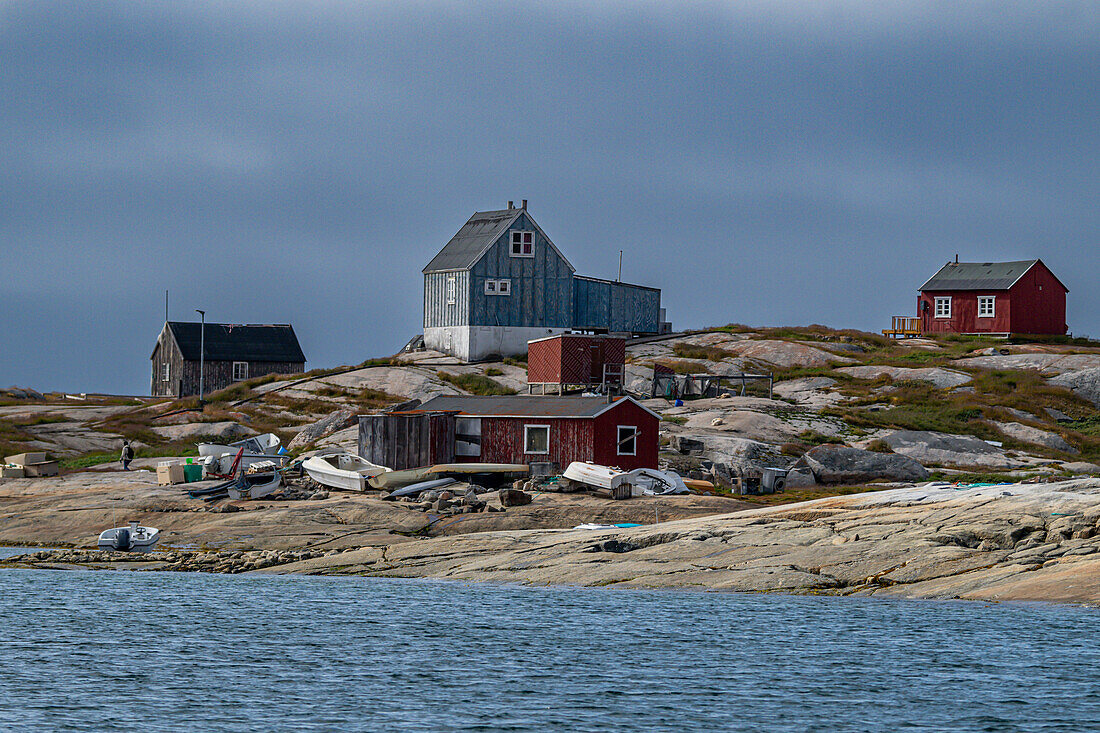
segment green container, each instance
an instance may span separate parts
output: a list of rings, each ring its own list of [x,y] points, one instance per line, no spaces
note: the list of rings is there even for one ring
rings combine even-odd
[[[185,482],[194,482],[202,480],[202,472],[203,468],[202,465],[197,464],[183,465],[184,473],[184,478]]]

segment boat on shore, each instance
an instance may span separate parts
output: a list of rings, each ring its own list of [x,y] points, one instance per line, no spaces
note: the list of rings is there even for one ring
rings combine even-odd
[[[316,455],[303,461],[302,468],[314,481],[327,487],[340,490],[362,492],[368,488],[368,480],[386,473],[391,469],[370,462],[356,455],[346,452]]]
[[[156,528],[142,526],[136,521],[130,521],[128,526],[109,529],[100,534],[98,540],[98,547],[103,550],[139,552],[150,552],[159,540],[160,530]]]

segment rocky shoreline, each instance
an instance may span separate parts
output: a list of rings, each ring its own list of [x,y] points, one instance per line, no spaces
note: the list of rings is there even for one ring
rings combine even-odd
[[[440,579],[591,587],[664,588],[893,597],[1100,603],[1100,479],[1084,479],[1044,484],[1019,484],[963,488],[935,484],[839,497],[625,529],[493,531],[330,550],[170,552],[142,556],[79,550],[29,554],[4,561],[8,567],[83,567],[238,573],[280,573]]]

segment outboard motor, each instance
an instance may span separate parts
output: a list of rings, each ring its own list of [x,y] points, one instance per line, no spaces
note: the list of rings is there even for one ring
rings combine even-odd
[[[131,548],[131,534],[129,529],[125,528],[120,528],[116,530],[113,542],[114,550],[127,551]]]

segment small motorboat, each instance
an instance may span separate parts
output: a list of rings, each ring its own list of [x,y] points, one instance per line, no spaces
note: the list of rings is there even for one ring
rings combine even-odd
[[[646,468],[624,471],[616,467],[610,467],[588,462],[572,462],[562,474],[564,480],[572,484],[611,491],[613,498],[620,499],[642,496],[656,496],[692,493],[678,474]]]
[[[345,452],[318,455],[307,459],[302,464],[302,469],[316,482],[330,488],[341,490],[362,492],[367,489],[368,480],[391,471],[388,468],[374,464],[356,455]]]
[[[269,473],[243,473],[226,486],[226,493],[229,499],[233,500],[244,499],[258,499],[263,498],[275,492],[281,485],[281,474],[277,469]]]
[[[109,529],[100,534],[98,540],[98,547],[103,550],[140,552],[150,552],[159,539],[160,530],[152,527],[140,526],[137,521],[130,521],[129,526]]]

